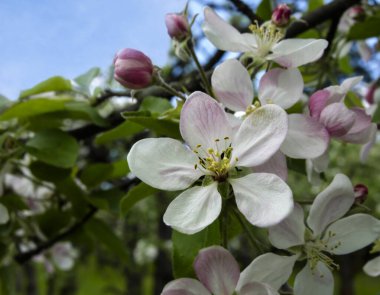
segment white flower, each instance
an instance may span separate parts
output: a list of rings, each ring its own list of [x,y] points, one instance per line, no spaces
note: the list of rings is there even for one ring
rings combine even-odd
[[[369,245],[380,235],[380,220],[366,214],[356,214],[340,219],[351,207],[355,199],[353,188],[351,182],[345,175],[337,174],[331,184],[316,197],[311,207],[307,221],[308,229],[304,223],[304,213],[301,206],[296,204],[291,215],[276,226],[269,228],[269,239],[276,248],[289,250],[298,252],[301,248],[301,253],[307,260],[306,265],[296,277],[294,288],[294,295],[332,295],[334,283],[332,270],[339,267],[327,254],[341,255],[350,253]]]
[[[261,26],[255,25],[250,26],[252,33],[241,33],[221,18],[210,8],[206,7],[204,11],[205,19],[203,26],[203,30],[206,36],[214,46],[222,50],[236,52],[244,52],[248,55],[259,61],[272,60],[281,65],[288,68],[297,67],[314,61],[320,58],[328,44],[327,40],[319,39],[291,39],[281,40],[284,36],[281,30],[272,25],[266,24]]]
[[[169,206],[164,215],[164,222],[180,232],[190,234],[195,233],[205,228],[217,218],[221,212],[222,198],[218,190],[218,183],[227,181],[231,184],[236,200],[237,206],[250,223],[257,226],[265,227],[273,225],[279,222],[289,214],[293,206],[292,193],[287,184],[274,174],[264,173],[254,173],[238,178],[231,177],[237,172],[236,167],[255,167],[267,161],[278,149],[285,137],[287,128],[287,115],[280,107],[273,105],[266,105],[256,110],[244,120],[238,130],[234,132],[221,105],[207,95],[201,92],[195,92],[186,101],[181,112],[180,129],[182,136],[191,149],[187,148],[179,141],[168,138],[150,138],[141,140],[134,145],[128,155],[128,162],[132,172],[143,181],[150,185],[159,189],[172,191],[185,189],[189,187],[202,176],[206,176],[212,182],[205,186],[194,186],[180,194]]]
[[[277,290],[286,282],[290,275],[294,264],[296,260],[296,256],[281,256],[271,253],[264,254],[258,257],[240,273],[239,266],[233,256],[224,248],[217,246],[213,246],[201,250],[197,256],[194,263],[194,269],[199,281],[191,278],[183,278],[172,281],[165,286],[161,295],[187,294],[206,295],[230,295],[234,294],[245,295],[278,295]]]

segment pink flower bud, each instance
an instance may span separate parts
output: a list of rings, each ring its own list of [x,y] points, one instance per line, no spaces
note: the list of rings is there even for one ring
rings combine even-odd
[[[356,184],[354,187],[355,198],[355,202],[361,204],[366,200],[368,193],[368,189],[365,185],[361,184]]]
[[[355,6],[353,6],[353,7],[349,9],[348,14],[349,17],[357,21],[363,21],[366,15],[366,13],[363,7],[359,5]]]
[[[115,55],[114,62],[114,77],[119,83],[128,88],[133,89],[139,89],[144,88],[150,85],[152,81],[153,73],[153,65],[150,58],[143,53],[137,50],[133,49],[126,48],[121,50]]]
[[[173,39],[180,41],[184,39],[188,36],[189,32],[189,24],[186,15],[182,14],[171,13],[167,13],[165,18],[165,22],[169,36]]]
[[[279,27],[284,27],[288,25],[290,20],[291,10],[287,5],[288,4],[279,4],[273,12],[272,15],[271,19],[273,24]]]
[[[378,87],[376,83],[374,83],[369,87],[365,96],[365,100],[370,104],[374,104],[374,96],[375,92]]]

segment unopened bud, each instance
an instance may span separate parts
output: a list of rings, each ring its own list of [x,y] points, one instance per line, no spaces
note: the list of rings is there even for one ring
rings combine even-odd
[[[286,5],[288,4],[279,4],[273,12],[271,17],[272,23],[278,27],[284,27],[288,25],[290,21],[291,11],[291,9]]]
[[[356,21],[363,21],[365,19],[366,15],[366,13],[363,7],[359,5],[358,5],[350,8],[348,12],[348,16]]]
[[[362,204],[366,199],[368,194],[368,190],[367,186],[366,186],[362,184],[357,184],[354,186],[355,202],[355,203]]]
[[[150,85],[152,81],[153,75],[153,65],[150,58],[143,53],[137,50],[133,49],[126,48],[121,50],[115,55],[114,62],[114,77],[119,83],[128,88],[133,89],[139,89],[144,88]]]
[[[189,34],[190,28],[186,15],[182,13],[180,14],[172,13],[168,13],[165,18],[165,22],[169,36],[173,39],[180,41],[184,40]]]

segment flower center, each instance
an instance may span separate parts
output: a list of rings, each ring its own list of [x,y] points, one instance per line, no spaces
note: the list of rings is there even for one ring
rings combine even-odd
[[[224,137],[223,140],[217,139],[214,140],[216,146],[204,149],[201,144],[197,145],[193,152],[197,154],[199,161],[194,167],[196,169],[200,169],[206,172],[210,172],[214,179],[220,182],[222,182],[226,180],[228,176],[228,172],[231,168],[231,160],[233,148],[232,148],[229,137]],[[235,162],[239,161],[235,157]]]
[[[260,102],[259,101],[255,101],[254,104],[251,105],[247,107],[245,111],[246,115],[247,116],[253,112],[261,106]]]
[[[338,242],[335,246],[328,245],[330,238],[334,237],[335,233],[328,231],[326,239],[318,239],[307,241],[305,245],[305,249],[306,255],[310,265],[312,272],[315,269],[319,261],[323,262],[330,270],[335,270],[333,269],[339,270],[339,265],[335,263],[333,259],[323,252],[330,252],[340,246],[342,242]]]
[[[257,53],[259,57],[264,58],[271,50],[273,46],[281,40],[284,36],[283,30],[275,26],[270,24],[265,24],[260,26],[256,21],[256,24],[252,24],[248,27],[256,38],[257,44]]]

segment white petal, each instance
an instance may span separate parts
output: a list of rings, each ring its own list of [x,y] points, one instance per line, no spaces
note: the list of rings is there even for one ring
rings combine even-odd
[[[307,223],[313,231],[315,236],[319,235],[328,225],[343,216],[351,207],[354,201],[354,192],[352,184],[348,177],[342,174],[337,174],[330,185],[317,195],[310,209],[309,215],[307,219]]]
[[[278,151],[268,160],[264,163],[258,166],[255,166],[253,170],[257,173],[262,173],[262,172],[275,174],[285,181],[287,180],[288,172],[286,158],[284,154],[280,151]]]
[[[237,166],[252,167],[265,163],[279,149],[287,133],[287,115],[285,111],[276,105],[266,105],[257,109],[244,120],[237,133],[234,139],[233,148],[233,158],[237,157],[238,161]]]
[[[195,169],[194,165],[199,161],[194,153],[188,149],[180,142],[176,140],[168,138],[148,138],[141,140],[134,144],[129,153],[127,158],[130,169],[134,174],[144,182],[151,186],[159,189],[172,191],[185,189],[203,175],[199,169]]]
[[[253,86],[252,81],[248,72],[240,62],[234,59],[231,59],[224,62],[215,68],[211,78],[212,86],[218,100],[226,107],[234,111],[246,111],[247,107],[251,105],[253,98]]]
[[[304,217],[304,213],[303,209],[299,204],[295,203],[294,208],[291,214],[280,223],[268,229],[269,239],[272,245],[279,249],[286,249],[298,245],[303,245],[305,241],[304,240],[305,230]]]
[[[342,90],[342,92],[344,92],[346,93],[356,85],[363,79],[363,76],[356,76],[354,77],[348,78],[344,80],[340,86]]]
[[[194,262],[194,267],[197,277],[212,294],[219,295],[229,295],[233,293],[239,279],[240,273],[239,265],[231,254],[225,249],[219,246],[213,246],[202,250],[201,249]]]
[[[235,28],[225,21],[210,8],[206,7],[204,10],[204,14],[205,18],[202,28],[208,40],[216,47],[222,50],[229,51],[238,52],[242,52],[249,51],[255,47],[254,43],[250,44],[246,42],[246,38]],[[253,41],[251,37],[249,41]]]
[[[281,151],[286,155],[292,158],[301,159],[308,159],[318,157],[324,153],[328,146],[329,140],[329,134],[322,124],[321,124],[316,120],[310,117],[300,114],[290,114],[288,117],[289,122],[288,132],[284,141],[281,147]]]
[[[377,125],[376,123],[372,123],[371,127],[370,140],[361,148],[360,155],[360,159],[363,164],[367,159],[369,153],[373,146],[375,145],[376,141],[377,129]]]
[[[219,103],[206,94],[198,91],[192,94],[186,101],[181,112],[180,125],[180,129],[182,136],[189,145],[193,148],[200,144],[206,150],[209,148],[215,148],[215,139],[222,139],[226,137],[232,138],[232,130],[224,110]]]
[[[319,173],[321,173],[327,170],[329,162],[329,150],[327,149],[321,156],[314,158],[311,160],[313,165],[314,170]]]
[[[285,67],[289,68],[294,67],[298,67],[314,61],[320,58],[328,44],[327,40],[319,39],[288,39],[280,41],[277,45],[275,45],[272,49],[273,54],[267,56],[267,59],[272,60]]]
[[[369,261],[365,264],[363,268],[364,272],[370,276],[377,277],[375,276],[380,276],[380,256],[377,257]]]
[[[292,272],[293,268],[298,256],[297,255],[289,256],[282,256],[271,253],[267,253],[257,257],[242,271],[237,287],[238,291],[246,285],[253,282],[258,282],[265,283],[271,286],[277,290],[287,281]]]
[[[260,282],[251,282],[243,287],[239,292],[239,295],[279,295],[279,293],[271,286],[267,284],[264,284]]]
[[[298,273],[295,279],[294,290],[294,295],[333,295],[334,285],[334,280],[333,276],[331,272],[326,265],[319,261],[316,267],[312,272],[308,264],[303,268],[301,272]]]
[[[235,196],[237,206],[239,209],[251,224],[261,227],[267,227],[272,226],[282,221],[293,210],[293,203],[292,192],[286,183],[280,178],[274,174],[262,173],[253,173],[243,177],[229,180],[232,186]]]
[[[297,102],[300,98],[303,92],[303,88],[304,84],[302,76],[297,68],[291,69],[283,69],[277,68],[267,72],[260,80],[259,88],[259,92],[258,96],[262,104],[273,103],[278,105],[285,109],[289,108]]]
[[[347,254],[365,247],[377,239],[380,235],[380,221],[372,216],[367,214],[355,214],[339,220],[329,226],[326,231],[325,236],[329,235],[329,232],[334,235],[329,237],[328,244],[329,251],[335,254],[340,255]]]
[[[192,234],[200,231],[209,225],[220,215],[222,200],[217,188],[217,183],[215,182],[205,187],[195,186],[183,192],[170,203],[163,217],[164,223],[180,232],[187,234]]]
[[[194,279],[190,278],[182,278],[170,282],[165,286],[161,295],[211,295],[205,287],[198,281]]]
[[[7,209],[4,205],[0,203],[0,224],[4,224],[8,222],[9,218],[9,214]]]

